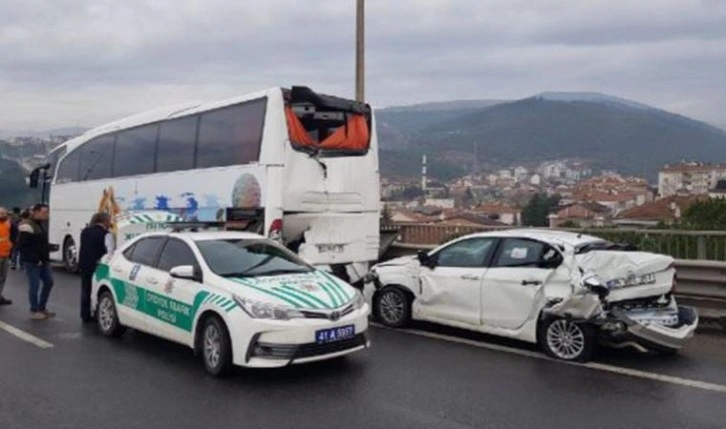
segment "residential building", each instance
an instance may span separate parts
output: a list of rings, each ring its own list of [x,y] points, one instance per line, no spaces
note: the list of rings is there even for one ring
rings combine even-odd
[[[718,181],[726,178],[726,165],[720,164],[711,164],[696,162],[686,162],[674,165],[667,165],[659,172],[658,189],[661,198],[679,194],[702,195],[708,194],[710,189],[715,187]]]
[[[680,196],[676,195],[663,198],[626,210],[618,214],[613,221],[617,226],[632,227],[651,227],[656,226],[660,223],[672,223],[681,219],[685,211],[695,202],[708,198],[707,196]]]
[[[473,209],[475,213],[486,216],[490,219],[495,220],[507,225],[514,226],[521,225],[521,210],[502,203],[485,203]]]
[[[593,202],[581,202],[565,207],[554,213],[549,216],[550,227],[555,228],[567,223],[573,224],[579,227],[583,228],[602,227],[611,224],[612,215],[612,211],[606,206]]]
[[[528,176],[529,172],[525,167],[519,166],[514,169],[514,176],[517,181],[521,181],[525,179]]]
[[[455,207],[455,200],[452,198],[426,198],[423,205],[430,207],[435,207],[445,209],[451,209]]]
[[[713,188],[709,190],[709,194],[710,198],[721,199],[726,199],[726,180],[719,180],[714,188]]]

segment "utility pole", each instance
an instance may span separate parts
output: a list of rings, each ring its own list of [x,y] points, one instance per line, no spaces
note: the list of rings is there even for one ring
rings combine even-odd
[[[356,15],[356,100],[360,102],[365,102],[365,78],[364,74],[365,70],[364,65],[365,33],[365,11],[364,0],[357,0]]]

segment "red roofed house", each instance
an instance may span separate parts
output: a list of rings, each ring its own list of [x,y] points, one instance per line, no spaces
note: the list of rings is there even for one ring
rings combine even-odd
[[[662,222],[667,223],[671,223],[680,219],[685,211],[694,203],[708,198],[708,196],[670,196],[626,210],[618,214],[614,222],[617,226],[640,227],[650,227],[655,226]]]
[[[488,203],[480,205],[474,209],[474,212],[478,214],[484,215],[490,219],[500,222],[507,225],[514,226],[521,225],[521,210],[512,207],[506,204],[498,203]]]
[[[610,224],[612,211],[606,206],[593,202],[583,202],[570,205],[549,216],[550,227],[554,228],[560,226],[566,222],[573,223],[582,228],[601,227]]]

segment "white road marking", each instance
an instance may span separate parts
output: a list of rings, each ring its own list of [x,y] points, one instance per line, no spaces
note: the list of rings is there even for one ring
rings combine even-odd
[[[40,348],[45,349],[52,348],[53,344],[49,343],[24,331],[2,321],[0,321],[0,328],[20,339],[32,344]]]
[[[726,393],[726,385],[707,382],[628,368],[611,365],[592,362],[584,363],[568,362],[551,358],[542,353],[489,343],[462,338],[414,329],[396,329],[395,331],[412,335],[462,344],[484,349],[509,353],[522,356],[550,361],[563,364],[587,368],[595,370],[644,379],[720,393]],[[395,330],[376,323],[371,323],[371,326],[389,330]]]

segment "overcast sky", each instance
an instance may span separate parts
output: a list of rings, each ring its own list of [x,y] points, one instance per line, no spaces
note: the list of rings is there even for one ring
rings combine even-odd
[[[0,131],[38,130],[64,126],[92,126],[155,107],[190,100],[215,100],[278,85],[307,84],[318,90],[350,97],[354,95],[355,0],[0,0]],[[518,99],[544,91],[596,91],[621,96],[710,122],[726,126],[726,0],[367,0],[367,98],[375,107],[455,99]]]

